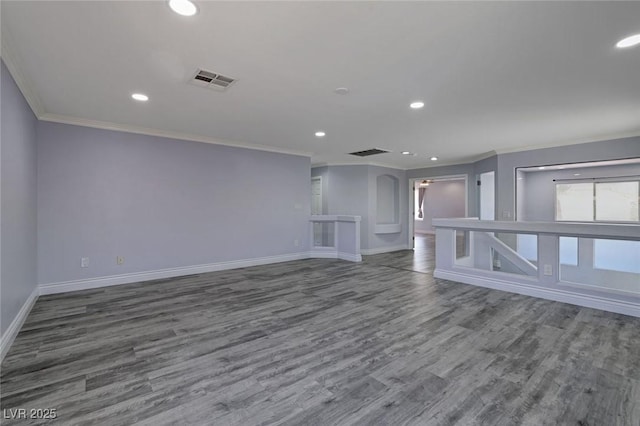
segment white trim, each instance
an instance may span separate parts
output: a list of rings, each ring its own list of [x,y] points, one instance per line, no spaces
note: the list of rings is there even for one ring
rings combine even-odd
[[[511,153],[529,151],[552,148],[583,144],[624,139],[640,137],[640,133],[637,131],[626,132],[621,134],[605,135],[598,136],[597,139],[589,138],[583,138],[570,141],[554,142],[546,144],[521,146],[521,147],[504,148],[496,150],[497,154],[500,155]]]
[[[426,163],[424,165],[402,166],[386,163],[366,161],[362,162],[346,161],[338,161],[320,162],[312,163],[311,168],[341,166],[357,166],[361,165],[372,166],[376,166],[380,167],[407,171],[436,168],[440,167],[468,165],[497,155],[496,151],[490,151],[470,157],[464,157],[457,160],[444,162],[440,160],[436,162],[429,160],[429,157],[425,158]],[[391,154],[393,151],[389,151]]]
[[[310,250],[309,257],[312,258],[333,259],[337,259],[337,251],[333,250],[333,248],[330,248],[330,250],[321,250],[315,249],[311,251]]]
[[[415,210],[416,206],[415,201],[416,194],[415,181],[414,179],[409,179],[409,183],[408,188],[409,192],[408,199],[408,220],[407,245],[411,247],[411,249],[415,248],[415,220],[416,222],[415,214]]]
[[[404,245],[394,246],[388,247],[384,247],[369,249],[361,249],[361,254],[364,255],[371,255],[384,253],[397,251],[402,250],[408,250],[413,248],[410,245],[406,244]]]
[[[21,71],[21,62],[17,55],[15,55],[10,46],[16,44],[10,42],[12,38],[5,24],[2,28],[1,43],[1,57],[20,91],[36,117],[37,118],[43,115],[45,111],[42,101],[34,90],[32,90],[33,85],[28,80]]]
[[[9,350],[29,314],[39,295],[39,287],[36,286],[25,302],[20,310],[0,339],[0,362],[2,361]]]
[[[343,260],[354,262],[361,262],[362,258],[361,254],[355,254],[340,252],[337,253],[337,258]]]
[[[574,236],[588,238],[607,238],[631,240],[640,240],[640,226],[633,224],[617,224],[586,222],[569,222],[507,221],[478,220],[471,218],[438,218],[431,221],[435,228],[444,228],[476,231],[525,233],[542,234],[552,234],[564,236]]]
[[[401,224],[399,223],[395,223],[391,224],[375,224],[374,227],[374,233],[377,234],[396,234],[401,232],[402,228]]]
[[[281,255],[208,264],[174,268],[102,277],[44,284],[40,284],[40,295],[54,294],[72,291],[84,290],[117,285],[160,279],[196,274],[240,268],[305,259],[309,258],[309,252],[296,253]]]
[[[312,222],[361,222],[361,216],[353,215],[311,215],[309,221]]]
[[[568,281],[558,281],[558,286],[577,289],[585,289],[598,292],[602,292],[604,289],[607,293],[611,293],[627,297],[640,297],[640,293],[632,291],[627,290],[608,287],[603,289],[603,287],[589,284],[577,283],[572,282]],[[638,275],[636,274],[628,273],[630,275]],[[574,266],[572,265],[561,265],[564,266]],[[609,272],[618,272],[616,271],[606,271]],[[622,272],[622,274],[627,274],[623,272]]]
[[[491,150],[491,151],[486,152],[473,157],[473,160],[469,163],[473,163],[481,161],[485,159],[493,157],[498,155],[498,154],[495,150]]]
[[[314,249],[316,250],[310,251],[309,256],[311,258],[335,259],[339,259],[354,262],[361,262],[362,258],[360,254],[355,254],[340,252],[333,250],[326,250],[328,251]]]
[[[52,122],[106,130],[117,131],[182,140],[198,142],[256,150],[308,157],[313,155],[309,152],[300,151],[257,144],[253,144],[214,138],[205,136],[169,131],[148,128],[139,126],[101,121],[49,113],[45,113],[37,117],[43,121]]]
[[[541,288],[537,286],[520,283],[513,283],[496,278],[482,277],[475,275],[470,275],[459,272],[448,271],[437,269],[434,272],[434,277],[458,282],[473,285],[499,290],[566,303],[585,307],[594,308],[636,317],[640,317],[640,304],[616,300],[608,298],[581,294],[562,290],[546,288]]]
[[[415,230],[414,232],[415,234],[428,235],[435,235],[435,230]]]
[[[393,165],[383,163],[371,162],[352,162],[346,161],[342,162],[338,161],[339,162],[330,162],[312,163],[311,168],[327,167],[346,166],[373,166],[404,171],[410,170],[410,169]]]

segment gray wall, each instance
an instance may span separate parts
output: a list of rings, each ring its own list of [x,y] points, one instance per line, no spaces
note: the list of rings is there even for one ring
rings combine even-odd
[[[518,202],[522,210],[517,211],[519,220],[536,221],[555,221],[555,184],[554,179],[585,179],[601,177],[634,176],[640,175],[640,164],[629,164],[627,165],[609,166],[543,171],[537,171],[522,173],[523,179],[518,182],[522,188],[523,192],[517,194]],[[580,177],[575,177],[573,173],[580,173]]]
[[[496,176],[497,186],[496,196],[497,200],[497,208],[496,215],[498,220],[515,220],[514,214],[516,202],[515,192],[516,172],[516,167],[527,167],[584,162],[603,160],[610,160],[640,157],[640,137],[627,138],[574,145],[503,154],[498,156],[498,172]],[[504,218],[505,211],[511,213],[511,218]]]
[[[36,210],[37,206],[36,167],[37,162],[36,133],[36,118],[12,78],[3,61],[0,66],[0,102],[2,107],[0,141],[0,166],[1,184],[0,207],[0,249],[1,253],[0,278],[1,307],[0,322],[1,333],[4,334],[8,327],[37,285],[36,269],[37,261],[37,229]]]
[[[498,159],[497,155],[493,155],[493,156],[483,159],[473,163],[474,167],[474,171],[477,176],[483,173],[493,171],[497,171],[498,165]]]
[[[414,220],[414,231],[417,233],[433,233],[436,231],[432,227],[432,218],[456,218],[465,217],[465,180],[433,181],[426,189],[423,205],[423,220]]]
[[[105,276],[280,255],[307,251],[310,207],[310,160],[306,157],[282,154],[52,123],[40,122],[38,128],[38,249],[39,260],[38,277],[40,283],[51,283]],[[89,268],[80,268],[80,257],[90,257]],[[125,265],[116,265],[116,256],[125,256]]]
[[[325,213],[333,215],[340,214],[361,216],[361,250],[378,249],[406,245],[408,240],[408,201],[407,176],[405,171],[391,168],[367,165],[338,165],[332,166],[314,167],[311,172],[311,176],[323,176],[323,206],[326,201],[327,209]],[[399,186],[399,219],[401,226],[401,232],[390,234],[376,234],[375,229],[377,210],[377,177],[381,175],[390,175],[397,178]]]
[[[338,214],[361,216],[361,249],[368,248],[369,237],[368,233],[369,225],[369,186],[368,165],[350,165],[348,166],[332,166],[328,167],[328,182],[327,191],[324,195],[328,201],[328,214],[334,215]]]

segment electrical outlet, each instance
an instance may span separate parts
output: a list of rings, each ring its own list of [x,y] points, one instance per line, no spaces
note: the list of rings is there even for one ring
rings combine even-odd
[[[553,274],[552,269],[552,265],[548,264],[545,264],[543,270],[543,274],[546,276],[550,276]]]
[[[82,257],[81,260],[81,268],[87,268],[89,265],[89,258],[87,257]]]
[[[118,256],[117,255],[116,260],[117,265],[123,265],[125,261],[124,257],[120,256]]]

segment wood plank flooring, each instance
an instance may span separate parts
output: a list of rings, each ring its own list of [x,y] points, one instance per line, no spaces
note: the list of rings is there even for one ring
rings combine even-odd
[[[432,278],[433,238],[424,238],[420,250],[368,256],[362,264],[315,259],[40,297],[1,367],[1,404],[6,418],[9,409],[56,408],[56,421],[3,419],[2,424],[127,425],[432,425],[640,425],[640,319],[436,279]]]

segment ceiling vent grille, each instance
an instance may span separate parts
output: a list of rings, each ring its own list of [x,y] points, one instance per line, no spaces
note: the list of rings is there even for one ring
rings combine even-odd
[[[236,80],[230,77],[219,74],[205,70],[199,69],[191,81],[191,83],[198,86],[203,87],[220,91],[224,91],[233,84]]]
[[[366,150],[349,153],[351,155],[360,156],[358,157],[363,157],[380,154],[384,153],[388,153],[389,151],[374,148]]]

